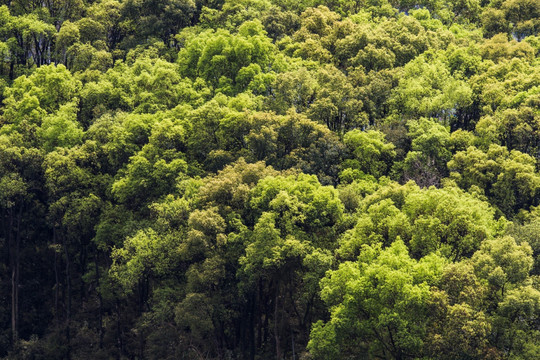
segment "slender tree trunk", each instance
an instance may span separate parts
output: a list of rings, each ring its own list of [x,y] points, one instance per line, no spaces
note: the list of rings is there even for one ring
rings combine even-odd
[[[117,321],[117,344],[118,350],[117,359],[120,360],[123,354],[123,344],[122,340],[121,323],[121,319],[120,304],[118,298],[116,301]]]
[[[292,356],[292,360],[296,360],[295,351],[294,330],[293,332],[292,326],[290,326],[291,332],[291,342]]]
[[[16,234],[15,239],[15,244],[13,244],[13,237],[12,233],[13,225],[13,214],[10,210],[10,235],[9,233],[10,245],[13,247],[11,259],[11,284],[12,288],[11,299],[11,317],[12,339],[12,344],[14,348],[18,343],[19,313],[19,281],[20,259],[20,227],[23,209],[21,205],[17,218]]]
[[[13,249],[13,221],[14,223],[13,214],[13,209],[9,209],[9,216],[8,237],[9,257],[9,261],[11,269],[11,322],[12,342],[12,346],[15,347],[17,340],[17,328],[15,298],[16,300],[14,283],[15,281],[15,257]]]
[[[252,298],[249,317],[250,319],[250,324],[248,329],[249,333],[249,358],[250,360],[254,360],[255,358],[255,318],[257,302],[257,295],[255,292],[252,296]]]
[[[81,274],[85,272],[87,268],[88,260],[88,241],[83,237],[81,237],[78,245],[77,243],[79,258],[79,263],[78,268],[79,269],[75,268],[75,272],[77,275],[80,271]],[[87,301],[89,295],[86,290],[85,282],[81,280],[76,282],[80,285],[79,290],[78,288],[81,304]]]
[[[17,271],[17,267],[14,260],[13,262],[11,278],[12,291],[11,298],[12,306],[11,317],[12,339],[12,343],[14,347],[18,342],[18,286],[17,282],[18,276]]]
[[[10,80],[14,80],[15,73],[14,70],[15,65],[15,61],[13,58],[12,61],[10,63],[9,78]]]
[[[279,290],[279,286],[277,286],[276,289],[274,305],[274,334],[276,353],[276,358],[277,360],[281,360],[282,358],[280,344],[279,338],[278,323],[278,308]]]
[[[64,252],[66,259],[66,277],[67,295],[66,318],[66,331],[67,353],[67,359],[69,360],[71,355],[71,337],[70,330],[71,312],[72,300],[71,285],[70,262],[69,253],[65,239],[64,240]]]
[[[144,279],[138,281],[138,317],[140,318],[142,315],[144,311],[145,293],[145,279],[143,278]],[[142,331],[138,331],[139,353],[139,358],[143,360],[144,346],[144,340]]]
[[[257,326],[256,325],[257,331],[257,338],[256,347],[257,349],[261,348],[262,344],[263,334],[263,326],[262,317],[263,311],[262,307],[264,303],[263,304],[262,293],[262,282],[263,281],[259,280],[259,284],[257,288],[257,306],[255,309],[256,322]]]
[[[99,255],[98,250],[96,250],[95,261],[96,284],[96,290],[98,295],[99,305],[99,315],[98,319],[99,327],[98,331],[99,335],[99,348],[102,349],[103,347],[103,340],[104,336],[103,327],[103,299],[101,294],[100,285],[100,275],[98,262],[99,258]]]
[[[57,246],[57,242],[56,227],[53,227],[53,235],[54,255],[54,263],[55,285],[54,297],[55,311],[55,317],[58,318],[59,311],[58,306],[59,302],[60,282],[59,274],[58,269],[58,252],[56,246]]]
[[[22,215],[22,206],[21,206],[18,217],[17,222],[17,233],[16,237],[15,258],[15,317],[17,325],[16,330],[17,337],[18,337],[19,323],[19,298],[20,276],[20,253],[21,233],[21,229],[20,227]]]

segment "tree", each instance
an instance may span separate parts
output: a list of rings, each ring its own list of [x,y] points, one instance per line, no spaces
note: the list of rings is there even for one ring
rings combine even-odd
[[[69,103],[64,105],[53,115],[48,116],[43,119],[41,127],[41,136],[43,143],[43,147],[46,151],[50,151],[57,147],[70,147],[81,144],[83,135],[83,131],[76,119],[77,105],[76,103]]]
[[[271,165],[280,170],[294,168],[306,173],[317,175],[321,182],[326,184],[336,183],[339,171],[339,166],[345,150],[338,137],[323,125],[315,123],[303,115],[290,112],[285,117],[276,117],[272,114],[258,114],[253,117],[254,125],[245,138],[249,151],[256,160],[266,160],[267,164]]]
[[[275,81],[272,85],[273,92],[271,100],[271,108],[279,113],[284,113],[291,108],[298,112],[305,112],[314,101],[316,92],[319,86],[314,74],[303,67],[291,71],[276,75]]]
[[[352,130],[345,134],[344,138],[344,142],[354,155],[354,159],[344,162],[343,167],[357,169],[365,173],[378,177],[388,174],[396,154],[394,150],[395,146],[391,143],[386,142],[384,134],[380,132],[372,130],[365,132],[358,130]]]
[[[516,285],[524,282],[533,267],[532,250],[528,244],[524,243],[518,246],[512,237],[506,236],[506,237],[488,240],[484,241],[479,250],[473,255],[472,260],[476,272],[480,278],[488,280],[488,283],[495,289],[496,293],[492,292],[492,296],[504,296],[505,292],[509,286]]]
[[[133,209],[144,210],[143,206],[157,199],[162,196],[173,192],[174,187],[184,176],[187,171],[187,164],[181,151],[185,145],[185,130],[180,124],[174,124],[169,120],[155,125],[149,140],[136,155],[131,156],[126,167],[117,173],[117,179],[112,186],[112,192],[118,201]]]
[[[0,150],[2,155],[0,173],[0,190],[1,196],[0,203],[2,226],[2,244],[5,249],[6,257],[9,263],[7,267],[10,273],[10,291],[11,295],[10,302],[11,312],[10,327],[11,347],[17,347],[19,342],[20,320],[20,302],[19,298],[20,290],[21,246],[23,237],[22,233],[24,224],[23,216],[31,203],[30,200],[32,196],[30,179],[26,178],[25,174],[32,174],[33,168],[36,164],[32,164],[31,157],[36,156],[35,160],[39,160],[38,153],[22,147],[15,137],[12,139],[2,134]]]
[[[4,111],[4,118],[16,128],[24,124],[40,126],[43,115],[50,114],[60,109],[60,106],[65,105],[77,98],[82,84],[72,76],[65,66],[61,65],[49,65],[40,67],[32,74],[28,76],[22,76],[16,79],[10,87],[5,90]]]
[[[234,35],[223,29],[217,31],[209,30],[188,38],[185,47],[178,53],[178,62],[181,74],[193,79],[200,77],[210,84],[214,90],[219,90],[227,94],[231,94],[245,90],[245,84],[250,82],[243,78],[242,71],[246,71],[250,66],[258,72],[264,72],[272,65],[273,51],[274,47],[259,21],[248,21],[238,28],[238,34]]]
[[[494,210],[486,202],[451,185],[441,189],[421,189],[412,182],[402,185],[390,182],[365,197],[359,204],[360,212],[353,229],[347,231],[339,241],[338,254],[345,259],[355,259],[360,253],[363,244],[372,245],[380,243],[384,246],[389,246],[399,238],[408,246],[412,255],[417,258],[436,252],[454,261],[472,255],[480,246],[483,241],[503,232],[506,223],[504,219],[496,221],[494,217]]]
[[[481,17],[484,31],[485,38],[491,38],[495,35],[501,33],[509,33],[509,24],[505,17],[504,10],[488,7],[482,11]]]
[[[365,117],[359,110],[362,106],[362,104],[355,95],[353,86],[347,80],[346,76],[340,71],[334,67],[328,66],[318,71],[318,84],[327,84],[324,86],[320,86],[315,96],[315,100],[310,106],[308,114],[312,119],[326,124],[329,129],[342,135],[346,130],[366,125]]]
[[[540,115],[534,109],[534,105],[536,100],[534,95],[529,95],[528,92],[522,92],[519,97],[523,96],[525,98],[520,105],[511,108],[501,109],[492,115],[487,115],[480,119],[476,127],[477,131],[482,138],[489,139],[507,147],[509,150],[518,150],[534,157],[539,147],[537,133],[539,132],[537,119]]]
[[[366,352],[372,357],[403,359],[408,357],[421,356],[423,341],[427,328],[426,321],[428,314],[428,300],[430,296],[430,287],[441,276],[444,260],[435,255],[428,256],[419,261],[410,258],[405,244],[399,239],[386,249],[381,250],[380,246],[364,246],[357,262],[343,262],[337,270],[329,271],[321,283],[321,296],[330,312],[330,318],[327,322],[319,321],[313,327],[308,348],[316,357],[326,359],[350,356],[359,356]]]
[[[512,32],[515,37],[520,40],[529,35],[533,35],[537,34],[540,26],[539,17],[540,19],[540,7],[537,2],[529,0],[506,0],[502,5],[503,10],[506,18],[513,26]]]
[[[137,24],[133,32],[135,37],[141,42],[145,40],[149,37],[159,37],[165,44],[169,44],[174,36],[183,28],[192,25],[196,11],[196,3],[192,0],[171,0],[165,1],[149,0],[140,2],[132,1],[127,1],[124,5],[122,11],[122,15],[130,20],[136,20]]]
[[[434,316],[430,317],[430,324],[426,341],[427,354],[445,359],[465,358],[476,359],[484,358],[495,352],[489,343],[489,336],[492,329],[492,322],[482,305],[488,292],[487,288],[475,275],[473,266],[464,262],[446,265],[436,288],[432,289],[431,312]]]
[[[465,189],[470,189],[474,187],[483,191],[493,204],[497,206],[506,216],[511,217],[521,208],[527,208],[532,205],[536,205],[536,195],[540,179],[534,170],[535,162],[533,158],[516,150],[509,151],[504,147],[492,144],[486,152],[472,146],[465,151],[458,152],[448,164],[451,175],[456,181],[459,186]]]
[[[82,122],[88,126],[97,118],[106,113],[113,113],[119,111],[139,113],[155,113],[161,110],[167,110],[175,108],[178,104],[196,104],[201,96],[194,88],[193,83],[188,79],[182,79],[178,72],[178,66],[154,56],[143,53],[140,57],[136,57],[131,64],[117,61],[116,66],[102,76],[85,83],[81,91],[81,111],[79,116]],[[200,91],[204,94],[204,88]]]
[[[407,64],[404,68],[404,74],[393,94],[391,101],[393,108],[410,117],[421,116],[436,118],[447,121],[453,116],[458,108],[467,106],[471,103],[472,89],[463,81],[452,77],[446,64],[433,53],[428,53],[420,56]],[[446,79],[444,82],[439,79]]]
[[[404,161],[404,172],[403,176],[406,180],[413,179],[420,187],[438,186],[442,178],[448,175],[446,164],[451,159],[450,144],[450,134],[447,128],[438,122],[424,118],[417,120],[412,120],[407,123],[409,130],[409,135],[412,140],[412,151],[408,152]]]

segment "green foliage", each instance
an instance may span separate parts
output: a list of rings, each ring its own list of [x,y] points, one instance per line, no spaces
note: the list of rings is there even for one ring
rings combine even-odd
[[[385,141],[385,136],[380,132],[372,130],[365,132],[354,130],[345,134],[344,138],[344,142],[355,158],[344,163],[344,167],[357,169],[373,176],[378,177],[388,174],[396,154],[394,150],[395,146]]]
[[[169,120],[165,120],[155,125],[149,138],[148,143],[144,145],[138,153],[130,157],[127,166],[117,173],[117,179],[112,187],[112,193],[119,202],[133,208],[139,208],[145,203],[156,199],[161,196],[172,192],[176,183],[182,179],[187,170],[187,164],[181,151],[184,145],[184,128],[180,125],[174,124]]]
[[[417,58],[407,64],[404,68],[404,74],[397,87],[391,100],[394,105],[394,109],[406,116],[414,117],[419,116],[436,117],[444,120],[449,119],[458,108],[468,106],[472,101],[472,91],[468,85],[463,81],[455,78],[451,75],[447,66],[437,54],[428,53]]]
[[[413,148],[408,153],[404,161],[404,176],[405,180],[413,179],[419,185],[423,187],[428,187],[434,185],[439,185],[440,179],[447,175],[446,163],[451,159],[450,144],[451,140],[449,131],[443,125],[438,122],[424,118],[417,121],[412,120],[407,123],[409,130],[409,136],[412,140],[411,147]]]
[[[540,357],[540,170],[540,7],[535,0],[325,0],[148,0],[44,1],[13,0],[0,7],[0,266],[0,358],[11,359],[419,359],[536,359]]]
[[[449,169],[453,171],[452,176],[461,188],[470,189],[474,188],[482,191],[505,215],[510,216],[520,208],[527,208],[538,201],[537,194],[539,188],[540,178],[535,171],[535,160],[529,156],[516,150],[509,151],[504,147],[492,144],[486,152],[472,146],[465,151],[458,152],[448,164]]]
[[[81,143],[83,132],[79,124],[76,119],[76,103],[68,103],[64,105],[53,115],[48,116],[44,118],[41,126],[43,142],[43,146],[45,150],[50,151],[57,147],[70,147]]]
[[[524,281],[532,268],[533,261],[531,247],[526,243],[518,246],[513,238],[509,237],[505,237],[487,241],[483,243],[481,249],[475,253],[472,259],[477,273],[480,278],[487,279],[489,284],[504,293],[505,284],[516,284]]]
[[[9,124],[13,124],[14,129],[23,128],[28,125],[40,125],[43,116],[47,115],[59,110],[60,106],[65,105],[78,98],[81,87],[81,83],[75,79],[67,69],[62,65],[55,66],[52,65],[39,67],[33,74],[26,76],[22,76],[16,79],[11,86],[4,90],[5,101],[4,114],[5,121]]]
[[[317,357],[327,359],[338,357],[356,356],[366,352],[373,357],[386,357],[399,358],[407,354],[418,357],[421,353],[423,343],[422,339],[427,329],[426,322],[428,315],[427,303],[430,296],[430,287],[441,276],[444,260],[435,255],[428,256],[419,261],[410,258],[405,244],[399,239],[386,249],[381,250],[379,246],[364,246],[357,262],[343,262],[337,270],[328,272],[326,277],[321,282],[321,295],[330,312],[330,320],[325,323],[320,321],[314,325],[308,349]]]
[[[182,74],[193,79],[200,78],[207,82],[217,91],[229,94],[243,91],[256,75],[267,70],[272,65],[273,51],[273,46],[259,21],[251,21],[243,24],[238,28],[238,34],[232,34],[225,30],[209,30],[193,35],[189,34],[184,40],[187,45],[178,53],[178,63]]]
[[[380,243],[384,246],[389,246],[399,238],[407,244],[414,257],[421,257],[437,251],[452,260],[470,256],[479,247],[483,240],[490,238],[504,230],[505,220],[495,221],[493,209],[483,201],[454,187],[422,189],[410,182],[403,186],[392,183],[381,187],[361,201],[359,207],[363,211],[358,216],[356,225],[340,239],[339,255],[347,259],[355,258],[364,244],[372,245]]]
[[[328,186],[322,187],[315,176],[302,175],[283,178],[278,178],[269,177],[262,179],[254,189],[250,204],[256,212],[272,211],[279,214],[278,226],[282,234],[290,234],[305,240],[309,240],[321,248],[334,248],[332,241],[335,229],[331,229],[342,220],[343,208],[335,190]]]
[[[488,291],[486,287],[476,276],[472,266],[463,262],[447,265],[436,288],[432,289],[432,296],[429,307],[435,315],[431,320],[426,341],[427,355],[444,359],[465,358],[483,358],[496,351],[490,347],[488,336],[492,330],[492,324],[488,315],[482,307],[482,303]]]
[[[164,60],[143,56],[130,65],[119,62],[103,76],[91,81],[86,82],[81,92],[82,101],[81,112],[81,117],[86,124],[91,124],[95,118],[109,112],[120,110],[138,113],[153,113],[160,110],[172,109],[180,103],[196,103],[200,95],[193,87],[193,83],[186,79],[182,79],[178,73],[178,67]]]

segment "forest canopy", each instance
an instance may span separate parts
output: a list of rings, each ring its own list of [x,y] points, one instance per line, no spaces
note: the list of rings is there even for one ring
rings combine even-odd
[[[313,359],[540,359],[540,0],[68,0],[44,1],[15,0],[0,2],[0,355],[1,359],[214,359],[218,360]]]

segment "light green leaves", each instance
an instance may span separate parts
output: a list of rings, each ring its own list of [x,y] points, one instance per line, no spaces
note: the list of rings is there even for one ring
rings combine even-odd
[[[418,262],[409,257],[407,246],[399,239],[386,249],[381,250],[379,246],[364,246],[357,262],[346,262],[341,264],[338,270],[328,272],[326,277],[321,281],[321,296],[329,308],[331,315],[330,320],[325,323],[319,322],[313,327],[308,347],[313,354],[322,358],[330,358],[352,356],[361,352],[367,352],[372,356],[382,356],[386,353],[393,357],[399,358],[403,353],[419,355],[422,350],[422,340],[426,330],[427,304],[430,294],[429,288],[441,275],[444,261],[436,256],[429,256]],[[362,339],[359,344],[357,339]]]
[[[434,117],[444,119],[448,119],[455,113],[456,109],[470,105],[472,101],[472,91],[468,84],[463,81],[453,77],[440,55],[435,53],[429,53],[418,57],[404,66],[404,75],[394,93],[391,101],[395,110],[399,110],[399,112],[412,117],[419,116]]]

